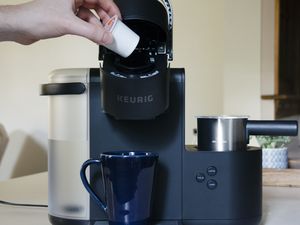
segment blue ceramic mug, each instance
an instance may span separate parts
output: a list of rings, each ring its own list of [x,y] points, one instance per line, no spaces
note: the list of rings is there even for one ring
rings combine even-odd
[[[110,152],[102,153],[99,159],[90,159],[83,163],[80,173],[81,179],[85,187],[92,197],[100,207],[107,214],[109,223],[111,225],[144,225],[148,224],[150,218],[151,204],[151,200],[153,189],[155,170],[159,155],[151,152],[143,152],[137,151],[135,152],[119,151],[117,152]],[[86,178],[86,169],[92,164],[96,164],[101,165],[105,194],[104,194],[106,201],[105,203],[92,189]]]

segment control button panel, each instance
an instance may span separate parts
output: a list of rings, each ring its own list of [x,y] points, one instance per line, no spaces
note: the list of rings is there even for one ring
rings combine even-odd
[[[197,173],[196,176],[196,181],[200,183],[204,182],[205,180],[205,174],[203,173]]]
[[[212,179],[207,181],[207,185],[208,189],[213,190],[217,188],[217,181]]]
[[[204,171],[199,170],[201,171],[196,172],[195,177],[196,182],[200,183],[204,183],[202,184],[207,186],[205,187],[208,188],[210,190],[214,190],[217,188],[218,184],[217,180],[217,176],[216,176],[218,172],[217,168],[214,166],[208,166],[206,169],[206,171],[204,167]],[[210,179],[213,178],[215,179]]]
[[[211,166],[207,168],[207,174],[210,176],[216,176],[217,174],[217,168],[213,166]]]

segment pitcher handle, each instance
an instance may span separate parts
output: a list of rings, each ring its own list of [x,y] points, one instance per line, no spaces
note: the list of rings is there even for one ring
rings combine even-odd
[[[83,184],[86,189],[87,190],[98,205],[99,206],[103,209],[106,214],[107,211],[107,206],[100,198],[92,189],[86,177],[86,169],[92,164],[100,164],[101,166],[102,161],[99,159],[90,159],[86,161],[85,161],[82,166],[80,172],[80,176]]]

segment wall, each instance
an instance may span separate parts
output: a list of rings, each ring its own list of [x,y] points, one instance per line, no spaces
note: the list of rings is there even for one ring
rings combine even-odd
[[[9,142],[0,164],[0,180],[24,175],[47,170],[47,152],[48,148],[47,139],[47,125],[48,121],[47,116],[48,111],[47,98],[39,96],[39,85],[47,82],[49,72],[57,68],[84,67],[98,67],[97,54],[97,45],[82,38],[69,36],[50,40],[41,41],[29,46],[24,46],[14,43],[4,42],[0,43],[0,123],[4,125],[9,136]],[[23,1],[0,0],[0,4],[9,4],[22,2]]]
[[[63,37],[63,38],[39,42],[30,46],[23,46],[12,43],[0,43],[0,93],[0,103],[1,107],[0,114],[0,122],[5,126],[10,138],[5,154],[1,163],[0,172],[2,179],[12,176],[23,175],[29,174],[37,169],[40,171],[46,170],[47,166],[46,162],[47,145],[47,98],[39,96],[39,85],[47,82],[47,77],[50,71],[57,68],[72,67],[97,67],[97,46],[81,38],[69,37]],[[30,163],[26,162],[28,158],[35,159]],[[16,162],[20,168],[13,166]]]
[[[249,115],[251,119],[260,119],[260,73],[261,67],[260,63],[261,57],[260,58],[261,51],[260,47],[261,35],[261,0],[226,0],[224,22],[224,69],[223,84],[224,91],[223,96],[224,114],[245,115]]]
[[[261,95],[274,95],[275,91],[275,79],[274,81],[275,75],[275,48],[274,50],[275,44],[275,0],[262,0],[262,26],[261,33],[262,31],[261,48]],[[261,111],[262,119],[275,119],[275,108],[273,100],[261,100]]]
[[[187,2],[180,0],[173,0],[175,21],[174,40],[174,62],[171,64],[175,67],[185,67],[186,71],[186,143],[193,143],[195,139],[192,133],[193,128],[197,128],[195,116],[202,115],[221,114],[223,110],[223,103],[222,99],[223,89],[222,85],[223,79],[223,53],[224,43],[222,38],[224,31],[223,21],[224,19],[224,1],[216,0],[195,0]]]
[[[175,67],[185,67],[186,71],[186,143],[194,142],[192,131],[196,126],[195,116],[227,113],[242,114],[250,114],[254,119],[260,116],[259,90],[260,62],[260,0],[173,0],[175,21],[174,36],[174,61],[171,65]],[[7,150],[0,165],[0,179],[5,179],[12,176],[18,176],[46,170],[47,136],[47,98],[39,96],[39,84],[47,82],[47,76],[51,70],[58,68],[83,67],[97,67],[97,45],[78,37],[67,36],[57,39],[41,41],[30,46],[23,46],[13,43],[0,43],[0,122],[5,126],[10,137],[10,142]],[[0,4],[11,4],[23,1],[9,0],[0,0]]]

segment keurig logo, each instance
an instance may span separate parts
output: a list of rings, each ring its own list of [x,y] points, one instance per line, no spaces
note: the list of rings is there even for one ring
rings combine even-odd
[[[154,101],[153,95],[141,96],[127,96],[117,95],[117,102],[129,104],[140,104],[149,103]]]

